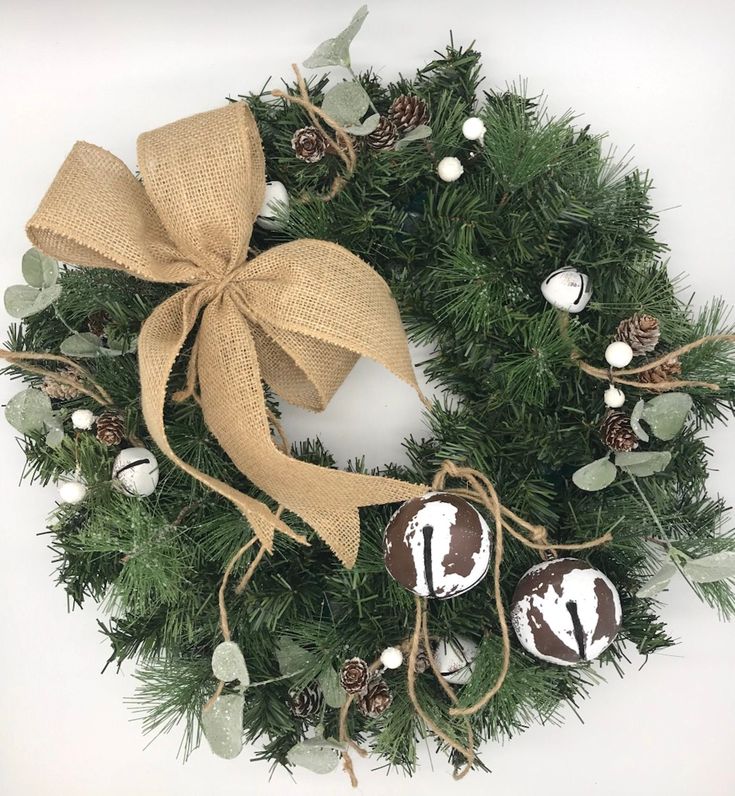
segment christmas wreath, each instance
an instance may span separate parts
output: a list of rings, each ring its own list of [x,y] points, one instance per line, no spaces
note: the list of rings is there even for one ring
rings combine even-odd
[[[139,688],[133,703],[147,733],[184,725],[183,754],[198,746],[202,730],[215,754],[230,758],[259,738],[258,759],[327,773],[342,763],[355,783],[354,753],[372,755],[412,772],[418,739],[428,732],[448,752],[457,777],[481,763],[481,742],[511,736],[534,720],[554,719],[599,679],[597,662],[622,673],[625,643],[647,656],[673,643],[657,613],[657,594],[679,576],[725,617],[735,612],[735,537],[722,529],[727,508],[705,491],[709,454],[701,431],[731,413],[735,396],[734,337],[721,299],[694,313],[667,272],[646,175],[619,163],[604,150],[603,136],[575,126],[572,114],[554,117],[521,87],[481,91],[480,53],[451,44],[413,77],[385,84],[371,69],[355,75],[348,51],[368,12],[363,7],[343,32],[321,44],[303,66],[334,71],[292,84],[232,99],[228,106],[148,132],[139,138],[139,178],[104,149],[76,144],[27,228],[34,247],[22,257],[24,284],[7,288],[4,305],[21,322],[10,329],[6,371],[27,383],[7,405],[6,418],[20,433],[30,480],[58,483],[60,502],[49,525],[60,582],[74,603],[105,602],[111,664],[136,659]],[[404,441],[410,464],[366,471],[359,454],[345,472],[317,439],[289,444],[279,421],[278,396],[315,410],[323,407],[361,355],[372,357],[417,389],[401,321],[412,340],[433,346],[425,371],[445,395],[426,404],[427,437]]]

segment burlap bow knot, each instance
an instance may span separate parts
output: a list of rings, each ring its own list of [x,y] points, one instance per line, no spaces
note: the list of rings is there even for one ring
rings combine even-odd
[[[323,409],[361,355],[374,359],[418,391],[398,310],[386,283],[363,261],[336,244],[317,240],[301,240],[277,246],[247,261],[252,226],[263,201],[265,185],[264,157],[257,128],[247,105],[240,103],[182,120],[140,136],[137,145],[142,184],[121,161],[103,149],[81,142],[72,149],[26,230],[32,242],[47,254],[77,265],[118,269],[147,280],[188,285],[157,307],[141,328],[139,351],[142,407],[148,431],[160,449],[182,469],[237,505],[265,546],[271,550],[274,530],[290,531],[265,505],[180,459],[170,447],[163,424],[169,374],[190,333],[196,329],[189,370],[189,391],[198,384],[205,422],[237,467],[258,487],[313,527],[348,568],[354,564],[359,544],[359,506],[400,501],[423,493],[427,487],[391,479],[322,468],[287,457],[273,444],[262,388],[262,379],[287,401],[314,410]]]

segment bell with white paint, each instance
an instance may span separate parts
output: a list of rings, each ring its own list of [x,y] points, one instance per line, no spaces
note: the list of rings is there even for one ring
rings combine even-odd
[[[153,454],[143,447],[135,447],[122,450],[115,459],[113,465],[113,478],[120,486],[125,493],[131,496],[146,497],[152,494],[157,486],[159,478],[158,462]]]
[[[389,574],[400,584],[419,596],[445,599],[457,596],[473,588],[485,575],[489,566],[492,534],[486,521],[473,505],[459,496],[440,492],[431,492],[403,504],[387,524],[384,537],[384,561]]]
[[[575,314],[580,312],[587,306],[592,294],[591,282],[588,276],[572,268],[563,268],[555,271],[544,280],[541,286],[542,296],[555,308]]]
[[[264,201],[256,218],[256,224],[261,228],[272,231],[277,231],[284,228],[289,215],[289,197],[285,186],[279,181],[268,181],[265,187]]]
[[[437,667],[447,682],[458,685],[464,685],[470,680],[474,667],[474,662],[478,653],[478,645],[471,639],[465,636],[457,636],[451,639],[440,641],[434,653],[434,659]]]
[[[586,663],[599,657],[612,643],[620,628],[622,616],[619,595],[611,581],[601,572],[585,561],[572,558],[560,558],[538,564],[526,572],[519,582],[512,598],[511,621],[518,640],[527,651],[541,660],[564,666]]]

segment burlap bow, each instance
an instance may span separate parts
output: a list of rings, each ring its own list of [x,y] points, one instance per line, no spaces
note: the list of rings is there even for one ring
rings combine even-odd
[[[288,528],[264,505],[180,459],[171,448],[164,428],[164,409],[170,372],[190,333],[196,328],[189,373],[189,388],[199,385],[204,420],[226,453],[250,481],[314,528],[347,567],[354,565],[360,537],[358,507],[400,501],[423,493],[426,487],[396,480],[323,468],[291,458],[277,449],[271,437],[261,379],[292,404],[322,411],[360,356],[373,358],[418,391],[398,310],[386,283],[363,261],[336,244],[317,240],[301,240],[277,246],[246,261],[252,227],[263,200],[265,185],[264,157],[257,128],[247,105],[240,103],[182,120],[139,136],[138,159],[142,182],[138,181],[121,161],[103,149],[80,141],[73,148],[27,228],[30,239],[41,250],[64,261],[84,266],[118,269],[150,281],[188,285],[155,309],[142,327],[139,344],[142,407],[148,431],[160,449],[182,469],[237,505],[267,549],[271,549],[275,528],[288,532]]]

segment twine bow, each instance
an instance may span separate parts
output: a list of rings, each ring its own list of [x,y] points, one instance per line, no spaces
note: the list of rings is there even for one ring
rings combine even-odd
[[[234,503],[250,522],[261,543],[271,551],[275,528],[304,542],[265,505],[177,457],[166,436],[164,410],[170,373],[191,333],[194,337],[186,388],[178,398],[199,394],[205,422],[229,457],[252,483],[307,522],[349,568],[354,564],[359,544],[359,507],[401,501],[424,493],[425,487],[393,479],[328,469],[293,459],[278,449],[272,441],[261,380],[292,404],[318,411],[323,409],[361,355],[374,359],[418,391],[398,310],[387,284],[362,260],[337,244],[316,240],[300,240],[280,245],[247,260],[252,226],[262,204],[265,187],[264,154],[255,122],[246,104],[237,103],[144,133],[138,141],[139,182],[122,162],[103,149],[81,142],[75,144],[26,230],[32,242],[45,253],[76,265],[116,269],[153,282],[182,283],[186,286],[156,308],[143,325],[139,340],[142,407],[149,433],[160,449],[184,471]]]

